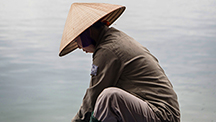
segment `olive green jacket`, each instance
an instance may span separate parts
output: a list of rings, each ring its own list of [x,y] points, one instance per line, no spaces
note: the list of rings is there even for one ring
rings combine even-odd
[[[158,61],[148,50],[135,40],[124,33],[114,28],[110,28],[104,27],[102,32],[96,45],[96,49],[93,55],[93,62],[91,74],[92,76],[89,88],[88,88],[84,97],[83,102],[78,113],[72,120],[72,122],[89,122],[89,119],[94,108],[95,103],[98,96],[102,91],[104,89],[108,87],[117,87],[122,89],[140,98],[147,103],[161,120],[161,121],[176,122],[180,122],[180,114],[179,107],[176,94],[173,89],[172,85],[162,69],[159,65]]]

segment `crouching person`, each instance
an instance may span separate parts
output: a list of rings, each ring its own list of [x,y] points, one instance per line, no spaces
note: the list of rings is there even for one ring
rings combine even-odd
[[[72,122],[148,122],[180,122],[180,112],[177,97],[172,85],[162,68],[160,66],[157,59],[150,53],[148,49],[143,46],[135,40],[123,32],[112,27],[108,27],[124,12],[125,8],[124,6],[101,3],[74,3],[71,7],[68,16],[62,38],[59,55],[63,56],[78,48],[87,53],[93,53],[93,62],[91,72],[91,79],[89,88],[87,89],[81,106],[77,114],[72,120]]]

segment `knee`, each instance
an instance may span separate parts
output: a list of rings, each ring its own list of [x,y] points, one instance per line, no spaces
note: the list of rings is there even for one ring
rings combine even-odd
[[[105,89],[104,89],[99,96],[103,96],[110,97],[118,95],[120,93],[120,89],[115,87],[109,87]]]
[[[100,94],[97,99],[94,109],[94,112],[93,117],[97,118],[97,119],[102,121],[104,119],[108,116],[107,115],[111,116],[111,113],[110,112],[116,111],[115,109],[117,108],[118,102],[117,102],[119,98],[120,97],[118,97],[120,93],[119,92],[120,89],[118,88],[113,87],[109,87],[109,88],[104,89]]]
[[[114,87],[111,87],[104,89],[100,94],[98,97],[97,102],[101,101],[99,102],[103,101],[106,102],[104,101],[109,102],[110,102],[114,99],[118,99],[121,95],[121,92],[122,90],[118,88]]]

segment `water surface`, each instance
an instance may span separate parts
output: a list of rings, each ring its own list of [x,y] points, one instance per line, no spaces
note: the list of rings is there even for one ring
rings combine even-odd
[[[18,1],[10,0],[0,2],[0,121],[3,122],[49,122],[70,121],[77,111],[81,103],[85,90],[88,86],[90,78],[91,58],[91,54],[86,54],[79,50],[62,58],[58,58],[58,53],[62,34],[67,15],[71,4],[76,1],[68,0],[51,0],[34,0],[30,1],[26,0],[20,0]],[[216,110],[216,80],[216,45],[216,0],[192,0],[188,1],[184,0],[177,0],[173,1],[169,0],[160,1],[152,0],[145,0],[141,1],[135,0],[131,1],[111,0],[104,0],[103,2],[124,5],[128,8],[123,15],[113,26],[123,31],[134,38],[151,51],[158,59],[172,83],[178,97],[180,105],[182,122],[215,122]],[[94,0],[90,2],[101,2],[100,0]],[[89,2],[82,0],[76,2]]]

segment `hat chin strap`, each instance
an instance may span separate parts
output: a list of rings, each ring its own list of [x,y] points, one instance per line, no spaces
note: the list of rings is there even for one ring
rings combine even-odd
[[[84,31],[84,32],[80,34],[81,41],[82,43],[82,47],[87,47],[92,44],[93,45],[95,46],[96,44],[95,40],[90,37],[90,30],[88,27],[88,29]]]

